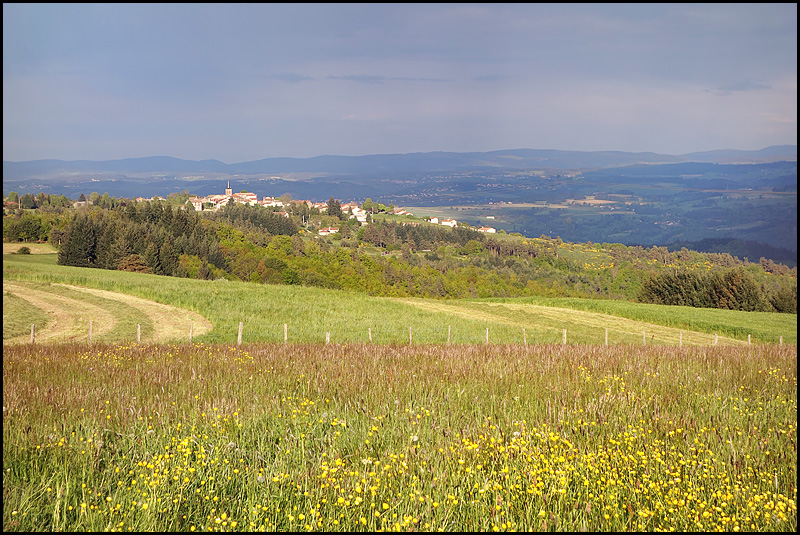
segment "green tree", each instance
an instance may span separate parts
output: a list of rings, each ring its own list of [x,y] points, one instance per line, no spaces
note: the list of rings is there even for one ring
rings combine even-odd
[[[33,209],[37,208],[34,196],[30,194],[25,194],[20,198],[21,207],[24,209]]]
[[[165,239],[159,251],[159,257],[162,273],[165,275],[172,276],[176,273],[179,263],[179,259],[169,239]]]
[[[343,219],[343,214],[340,202],[331,196],[327,204],[327,215],[339,218],[340,220]]]

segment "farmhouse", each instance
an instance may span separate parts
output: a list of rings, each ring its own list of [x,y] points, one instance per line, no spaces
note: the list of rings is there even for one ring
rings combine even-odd
[[[483,226],[485,227],[479,227],[477,230],[481,232],[488,233],[496,233],[496,229],[492,227],[487,227]]]
[[[453,219],[443,219],[441,222],[442,225],[449,226],[454,229],[457,225],[457,221]]]
[[[337,227],[327,227],[319,229],[318,234],[321,236],[327,236],[339,232],[339,228]]]

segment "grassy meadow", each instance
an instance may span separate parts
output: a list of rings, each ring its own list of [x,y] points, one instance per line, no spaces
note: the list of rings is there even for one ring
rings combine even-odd
[[[335,342],[345,343],[393,343],[448,343],[463,344],[486,343],[487,335],[490,343],[563,343],[566,328],[567,343],[604,344],[608,330],[608,344],[706,345],[747,343],[748,335],[752,343],[797,343],[797,316],[793,314],[759,313],[642,304],[617,301],[536,298],[475,300],[441,300],[378,298],[357,293],[298,286],[262,285],[221,280],[207,281],[55,265],[56,255],[4,255],[3,276],[5,281],[28,285],[35,290],[54,293],[56,285],[64,284],[126,294],[186,310],[206,318],[214,327],[203,334],[194,333],[193,341],[208,343],[236,343],[241,321],[243,342],[282,342],[285,336],[293,343]],[[109,343],[136,342],[136,324],[149,333],[155,329],[153,320],[109,301],[102,314],[118,317],[119,327],[94,337],[94,341]],[[4,340],[29,334],[32,321],[4,316]],[[182,336],[160,341],[187,342],[192,325],[187,315]],[[86,340],[90,315],[87,311],[77,329]]]
[[[15,531],[797,531],[797,315],[747,313],[605,301],[526,299],[463,300],[388,299],[322,289],[183,279],[55,265],[55,255],[4,255],[3,440],[3,530]],[[44,331],[73,333],[44,343],[23,343],[32,322]],[[193,343],[163,325],[194,322]],[[81,334],[91,316],[96,320],[92,345]],[[134,343],[138,324],[148,342]],[[236,344],[239,321],[243,324],[243,343]],[[201,316],[210,322],[207,332],[198,328]],[[285,323],[290,343],[283,343]]]
[[[797,345],[708,346],[488,345],[263,344],[197,345],[19,345],[3,347],[3,526],[5,531],[252,531],[496,531],[529,530],[560,531],[795,531],[797,524]]]

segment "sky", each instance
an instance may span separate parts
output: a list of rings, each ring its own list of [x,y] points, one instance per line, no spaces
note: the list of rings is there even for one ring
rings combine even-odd
[[[772,145],[797,144],[797,4],[199,4],[3,4],[3,159],[10,162],[41,159],[100,160],[156,156],[235,163],[275,157],[384,154],[443,151],[466,152],[524,148],[593,151],[606,150],[674,154],[721,149],[757,150]]]

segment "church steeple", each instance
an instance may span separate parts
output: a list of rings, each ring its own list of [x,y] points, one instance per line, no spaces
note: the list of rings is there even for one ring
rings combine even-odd
[[[232,196],[232,190],[230,184],[230,180],[228,179],[227,183],[227,187],[225,191],[225,195],[230,196]]]

